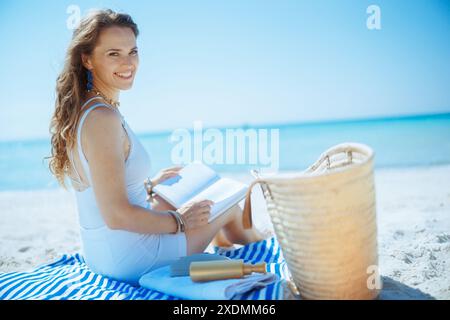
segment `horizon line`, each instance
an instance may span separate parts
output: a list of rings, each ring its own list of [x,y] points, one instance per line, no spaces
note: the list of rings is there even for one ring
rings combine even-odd
[[[433,118],[450,117],[450,111],[446,111],[444,112],[408,114],[400,114],[389,116],[379,116],[355,118],[332,119],[324,120],[315,120],[297,121],[277,123],[267,123],[252,125],[246,122],[239,125],[215,127],[211,126],[202,128],[202,130],[206,130],[212,128],[221,130],[226,129],[244,129],[244,130],[252,128],[258,129],[265,128],[272,128],[277,127],[282,128],[298,126],[311,126],[320,125],[343,124],[362,122],[373,122],[390,121],[425,118],[429,117]],[[40,137],[24,138],[0,139],[0,143],[31,142],[40,142],[50,140],[50,136],[42,137],[44,136],[38,136]],[[141,132],[141,133],[136,132],[136,135],[145,138],[152,136],[165,135],[178,128],[170,129]],[[194,129],[188,128],[189,132]]]

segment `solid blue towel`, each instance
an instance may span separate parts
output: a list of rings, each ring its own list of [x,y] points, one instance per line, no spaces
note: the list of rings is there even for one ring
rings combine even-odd
[[[200,282],[195,282],[191,280],[190,276],[170,277],[170,266],[165,266],[154,270],[142,276],[139,280],[140,285],[148,289],[160,291],[180,298],[196,300],[223,300],[234,299],[234,297],[248,293],[256,289],[262,288],[278,280],[278,276],[272,273],[262,274],[254,274],[238,279],[230,279]]]

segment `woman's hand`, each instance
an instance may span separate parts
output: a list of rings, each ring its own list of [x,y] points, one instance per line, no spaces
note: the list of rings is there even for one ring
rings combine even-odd
[[[156,185],[161,183],[168,179],[178,175],[178,172],[184,167],[180,166],[174,166],[176,167],[172,167],[161,170],[155,177],[151,179],[153,186],[157,186]]]
[[[204,200],[202,201],[189,203],[176,211],[180,213],[185,224],[185,230],[194,229],[208,224],[208,220],[211,211],[211,207],[214,203],[210,200]]]

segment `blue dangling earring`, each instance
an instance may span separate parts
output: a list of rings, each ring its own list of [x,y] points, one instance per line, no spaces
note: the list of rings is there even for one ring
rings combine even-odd
[[[87,70],[87,91],[91,91],[93,88],[93,76],[91,71],[89,70]]]

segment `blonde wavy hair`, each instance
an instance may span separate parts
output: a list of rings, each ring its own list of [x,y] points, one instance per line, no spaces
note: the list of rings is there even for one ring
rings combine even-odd
[[[132,19],[130,15],[122,13],[117,13],[109,9],[92,11],[85,17],[81,21],[78,27],[74,30],[71,42],[67,50],[64,66],[56,81],[56,97],[54,114],[51,119],[50,127],[51,141],[51,156],[45,158],[49,159],[49,168],[51,172],[56,178],[59,184],[66,189],[65,178],[69,174],[70,166],[70,161],[68,155],[69,150],[73,147],[76,141],[76,132],[81,113],[81,102],[86,99],[87,75],[87,70],[82,63],[82,54],[91,54],[97,42],[100,32],[104,29],[113,26],[130,27],[137,38],[139,32],[137,26]]]

